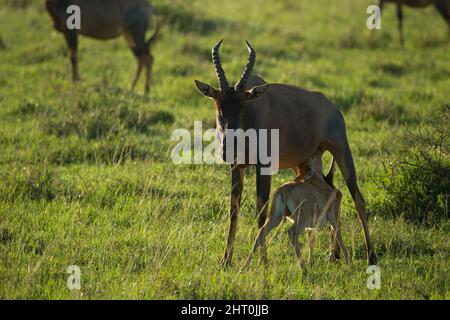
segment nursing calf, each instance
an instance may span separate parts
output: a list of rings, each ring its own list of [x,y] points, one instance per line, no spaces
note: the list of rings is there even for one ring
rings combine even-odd
[[[132,83],[132,90],[137,83],[144,68],[146,73],[145,93],[149,95],[153,62],[152,47],[158,36],[160,27],[156,26],[154,34],[146,41],[146,33],[152,23],[153,7],[145,0],[45,0],[46,8],[52,19],[55,29],[63,34],[69,48],[69,55],[72,66],[72,77],[73,81],[79,80],[78,61],[77,51],[78,49],[78,36],[82,35],[100,40],[109,40],[123,35],[136,58],[138,62],[136,74]],[[69,30],[66,23],[68,17],[67,12],[67,8],[73,5],[79,6],[81,13],[81,30],[75,29]],[[110,65],[114,65],[113,60]]]
[[[335,188],[332,183],[332,178],[326,182],[322,174],[321,161],[321,154],[317,153],[309,162],[311,167],[306,178],[301,177],[297,177],[296,181],[287,183],[278,188],[274,194],[268,214],[265,223],[259,232],[251,253],[248,258],[246,265],[248,266],[253,255],[259,247],[263,247],[267,236],[270,231],[277,226],[287,217],[293,224],[288,233],[301,267],[304,268],[304,265],[301,253],[301,247],[298,238],[306,229],[308,232],[309,254],[309,262],[311,262],[316,231],[330,222],[332,228],[333,234],[343,253],[347,263],[350,264],[350,259],[343,241],[340,229],[339,213],[342,196],[341,192]],[[267,262],[266,252],[262,249],[263,259]]]

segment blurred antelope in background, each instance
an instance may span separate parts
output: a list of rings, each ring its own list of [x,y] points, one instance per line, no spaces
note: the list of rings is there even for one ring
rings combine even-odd
[[[404,45],[403,24],[403,12],[402,7],[403,5],[408,6],[414,8],[419,8],[426,7],[430,5],[434,5],[435,7],[447,23],[449,30],[449,37],[450,35],[450,0],[380,0],[379,8],[383,11],[384,4],[387,2],[395,3],[397,7],[398,28],[399,32],[400,40],[400,44],[403,49]]]
[[[146,72],[145,93],[149,95],[153,61],[152,47],[159,34],[159,26],[157,25],[153,34],[147,41],[145,37],[147,30],[152,26],[152,20],[153,8],[150,3],[145,0],[46,0],[46,8],[53,21],[55,29],[63,34],[69,48],[69,55],[72,66],[72,78],[74,82],[80,79],[78,68],[77,47],[78,49],[78,34],[96,39],[105,40],[116,38],[123,35],[138,61],[136,73],[132,85],[132,90],[134,89],[144,68]],[[66,25],[68,17],[67,8],[72,5],[76,5],[80,7],[81,11],[81,30],[69,30]]]

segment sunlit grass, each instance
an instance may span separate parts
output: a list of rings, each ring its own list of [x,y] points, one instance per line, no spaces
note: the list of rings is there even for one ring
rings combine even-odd
[[[53,30],[40,1],[0,1],[0,298],[67,298],[232,299],[371,299],[450,298],[449,277],[450,230],[448,219],[426,227],[397,218],[387,219],[375,213],[372,206],[384,193],[373,180],[382,167],[381,160],[401,157],[407,130],[430,126],[429,117],[449,101],[450,67],[446,25],[432,8],[405,11],[406,51],[399,49],[394,6],[386,6],[382,28],[371,42],[365,23],[368,1],[225,1],[153,1],[160,15],[173,15],[171,23],[163,27],[163,38],[155,48],[155,64],[151,99],[142,97],[143,83],[139,84],[137,94],[128,92],[136,63],[123,39],[103,42],[80,38],[80,73],[84,81],[73,87],[63,37]],[[254,262],[248,271],[239,272],[256,235],[254,169],[247,173],[233,266],[225,271],[218,269],[224,249],[228,224],[230,178],[228,167],[203,165],[177,166],[170,163],[171,133],[176,128],[192,129],[194,121],[200,120],[210,127],[214,124],[214,105],[196,92],[192,81],[198,79],[215,85],[217,81],[209,57],[211,46],[221,37],[225,38],[222,56],[224,67],[231,82],[238,79],[247,60],[244,39],[250,40],[257,51],[255,72],[271,82],[283,82],[321,91],[339,106],[344,113],[361,187],[371,213],[369,222],[382,273],[382,290],[368,291],[365,253],[362,234],[351,199],[338,173],[337,184],[344,193],[342,220],[343,236],[354,262],[354,268],[347,267],[344,262],[328,263],[329,231],[319,232],[315,253],[315,262],[307,277],[301,275],[283,225],[271,235],[269,242],[269,268],[265,271]],[[79,265],[82,272],[82,289],[72,293],[66,287],[68,265]],[[287,171],[273,177],[273,190],[293,176]]]

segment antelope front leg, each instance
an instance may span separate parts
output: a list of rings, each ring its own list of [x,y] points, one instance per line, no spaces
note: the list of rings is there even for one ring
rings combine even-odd
[[[294,247],[296,256],[300,266],[302,272],[306,273],[306,270],[304,262],[301,253],[301,246],[299,240],[298,241],[299,232],[297,223],[294,223],[294,224],[288,231],[289,236],[291,243]]]
[[[257,166],[256,170],[257,198],[257,208],[258,228],[261,229],[264,225],[266,221],[267,214],[268,208],[268,203],[270,195],[271,181],[271,175],[262,175],[261,166]],[[261,256],[264,263],[267,263],[267,257],[266,246],[264,242],[261,246]]]
[[[221,262],[221,266],[224,267],[228,266],[231,263],[233,251],[233,245],[236,233],[237,228],[237,224],[243,187],[243,180],[245,169],[235,166],[234,168],[232,165],[231,177],[232,176],[231,200],[230,215],[230,223],[228,235],[227,243],[224,256]]]

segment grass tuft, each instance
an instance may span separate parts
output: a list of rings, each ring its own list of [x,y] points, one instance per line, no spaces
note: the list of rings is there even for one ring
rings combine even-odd
[[[403,150],[402,157],[386,165],[385,176],[381,178],[382,185],[387,197],[379,205],[383,214],[390,216],[402,216],[407,220],[432,224],[437,219],[448,219],[450,213],[449,209],[450,187],[450,130],[448,126],[450,122],[450,106],[444,106],[431,122],[431,126],[427,130],[408,133],[408,147]]]

